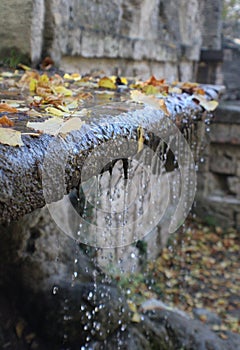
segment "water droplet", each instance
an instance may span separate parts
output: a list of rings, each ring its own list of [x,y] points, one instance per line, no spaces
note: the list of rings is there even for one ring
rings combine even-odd
[[[90,291],[88,295],[88,300],[92,299],[93,295],[92,291],[91,293]]]
[[[57,286],[54,286],[52,290],[52,292],[55,296],[56,295],[59,289]]]
[[[121,331],[125,331],[127,327],[126,323],[125,325],[124,323],[121,327]]]

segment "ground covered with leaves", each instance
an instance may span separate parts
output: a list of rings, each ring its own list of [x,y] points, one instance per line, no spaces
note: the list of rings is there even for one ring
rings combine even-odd
[[[132,309],[141,310],[142,303],[148,299],[157,299],[162,301],[167,304],[171,308],[177,308],[186,312],[193,316],[196,315],[196,311],[200,311],[197,318],[205,323],[209,323],[208,316],[205,312],[201,312],[201,310],[216,314],[219,322],[213,322],[209,325],[213,330],[218,332],[224,340],[227,336],[225,331],[229,330],[240,334],[240,233],[233,228],[225,230],[220,227],[214,227],[194,221],[183,226],[178,232],[173,235],[157,260],[150,262],[146,265],[141,273],[132,274],[124,277],[119,276],[120,280],[119,282],[126,294],[130,304],[133,304]]]

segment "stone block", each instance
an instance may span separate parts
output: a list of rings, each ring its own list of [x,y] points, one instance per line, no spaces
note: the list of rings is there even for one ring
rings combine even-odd
[[[44,18],[45,9],[44,4],[44,0],[37,0],[33,1],[29,0],[1,0],[0,5],[0,20],[1,24],[0,33],[1,40],[0,41],[0,59],[5,60],[6,63],[14,65],[25,59],[31,60],[34,63],[40,59],[42,51],[43,36]],[[11,62],[7,60],[12,60]]]
[[[236,165],[233,159],[230,159],[224,155],[222,156],[218,155],[215,156],[211,155],[210,158],[210,170],[214,172],[219,173],[225,174],[234,175],[236,171]]]
[[[215,196],[204,196],[199,192],[196,199],[197,203],[194,212],[200,217],[204,219],[207,218],[211,218],[216,226],[229,227],[235,227],[236,223],[235,216],[236,218],[236,213],[240,213],[240,201],[231,197]]]
[[[210,127],[210,138],[211,142],[226,143],[227,141],[228,143],[231,138],[231,136],[230,125],[226,124],[217,124],[213,122],[213,123]]]
[[[236,176],[229,176],[227,179],[227,181],[230,192],[240,198],[240,178]]]

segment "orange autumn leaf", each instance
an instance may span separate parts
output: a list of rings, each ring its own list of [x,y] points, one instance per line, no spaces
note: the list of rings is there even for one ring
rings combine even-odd
[[[194,93],[200,95],[205,95],[205,93],[204,89],[197,87],[193,89]]]
[[[0,103],[0,112],[16,113],[19,111],[14,107],[11,107],[9,104],[5,103]]]
[[[0,125],[6,127],[10,127],[14,125],[14,122],[9,119],[5,114],[4,117],[3,115],[0,119]]]
[[[160,79],[158,80],[154,77],[156,76],[151,76],[144,84],[148,85],[159,86],[160,86],[166,83],[165,79]]]

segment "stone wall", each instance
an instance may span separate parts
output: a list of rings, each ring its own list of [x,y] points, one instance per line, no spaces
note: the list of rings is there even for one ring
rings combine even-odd
[[[199,177],[199,184],[196,211],[202,217],[208,218],[214,224],[233,227],[240,228],[240,122],[239,118],[240,108],[240,104],[238,100],[235,102],[223,102],[216,112],[216,117],[214,122],[210,128],[209,137],[209,143],[205,151],[204,163],[200,166]]]
[[[240,55],[240,39],[230,39],[225,38],[224,43],[223,53],[224,53],[222,70],[224,78],[224,85],[226,86],[226,90],[225,99],[230,100],[240,100],[240,81],[239,77]],[[239,37],[240,38],[240,34]]]
[[[33,0],[2,0],[0,4],[0,15],[1,25],[0,34],[2,39],[0,43],[0,58],[5,57],[6,53],[13,47],[30,59],[34,63],[40,61],[41,57],[49,55],[64,69],[85,72],[94,68],[103,69],[108,73],[117,73],[131,75],[140,75],[146,77],[152,74],[165,76],[170,80],[178,78],[185,80],[194,78],[203,35],[203,2],[199,0],[183,0],[176,6],[175,0],[114,0],[95,1],[83,0]],[[219,1],[213,1],[218,5]]]

